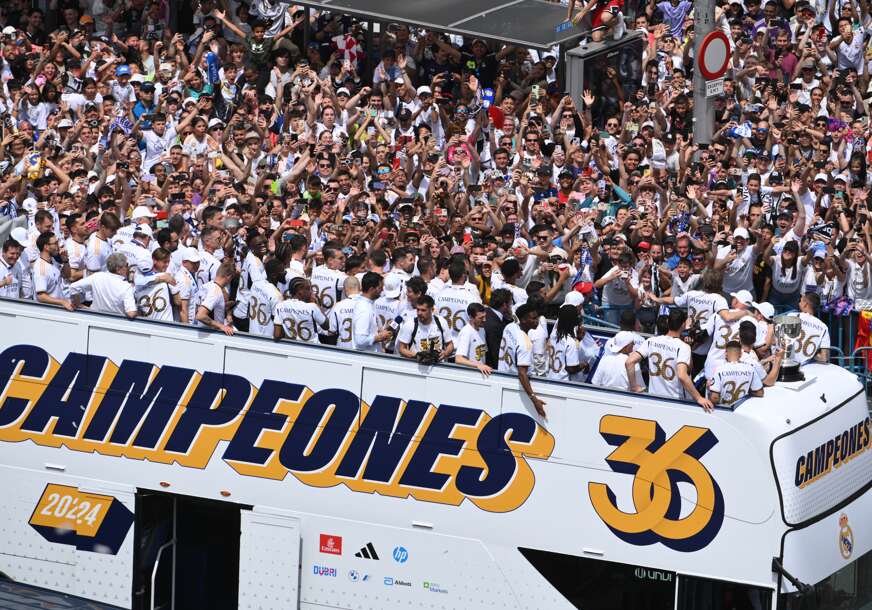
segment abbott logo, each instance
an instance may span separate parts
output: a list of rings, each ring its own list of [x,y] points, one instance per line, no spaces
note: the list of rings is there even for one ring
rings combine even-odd
[[[594,482],[588,484],[589,494],[594,510],[613,533],[626,542],[637,545],[647,545],[659,542],[672,549],[684,552],[696,551],[708,545],[719,532],[724,516],[724,501],[720,488],[700,460],[718,441],[708,428],[684,426],[668,439],[656,421],[611,415],[601,418],[600,433],[609,444],[618,447],[605,458],[612,471],[633,475],[632,496],[635,512],[627,513],[618,508],[615,494],[606,484]],[[675,491],[679,481],[690,482],[696,489],[696,501],[688,515],[681,518],[683,500]]]

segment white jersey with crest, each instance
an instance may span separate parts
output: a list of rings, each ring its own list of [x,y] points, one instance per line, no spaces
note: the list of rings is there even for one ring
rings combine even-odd
[[[728,362],[724,361],[718,366],[713,375],[710,390],[719,394],[718,404],[727,406],[731,406],[746,396],[752,391],[763,389],[763,383],[755,367],[751,364],[744,362]]]
[[[814,358],[819,350],[824,349],[829,349],[831,345],[829,330],[828,326],[823,322],[811,314],[800,312],[801,330],[800,336],[794,341],[794,352],[796,361],[804,361]]]
[[[353,318],[355,297],[343,299],[334,305],[327,316],[329,324],[329,333],[337,335],[336,346],[354,349],[353,334]]]
[[[249,321],[249,333],[273,338],[274,328],[272,313],[277,305],[284,299],[276,286],[265,279],[254,280],[248,293],[248,302],[247,313]]]
[[[152,271],[145,273],[137,274],[134,283],[134,296],[136,303],[139,317],[151,320],[170,322],[174,321],[173,296],[179,293],[179,287],[171,285],[163,281],[159,282],[154,281],[159,274]]]
[[[728,303],[722,295],[715,293],[710,293],[698,290],[691,290],[680,295],[674,299],[674,304],[679,307],[686,307],[688,311],[688,318],[691,324],[699,322],[699,328],[706,328],[706,324],[711,317],[721,311],[729,309]],[[711,341],[711,336],[707,341],[693,349],[693,353],[704,355],[708,353]]]
[[[243,319],[250,316],[250,311],[248,307],[250,290],[254,283],[259,280],[266,280],[266,274],[264,265],[262,260],[249,251],[243,261],[236,298],[237,302],[232,315],[238,318]],[[269,318],[270,309],[267,313],[267,318]]]
[[[685,399],[685,390],[678,376],[678,365],[684,363],[690,370],[691,364],[691,350],[689,345],[679,338],[666,335],[647,338],[635,351],[648,360],[649,380],[648,393],[661,396],[680,399]]]
[[[304,302],[297,299],[288,299],[276,304],[273,313],[273,324],[282,328],[285,337],[294,340],[312,343],[318,343],[318,330],[326,319],[318,305],[308,302]]]
[[[470,290],[467,285],[458,286],[452,284],[444,287],[434,298],[436,312],[447,321],[451,330],[452,339],[455,340],[464,326],[468,324],[467,306],[472,303],[481,303],[481,298],[477,290]]]
[[[572,367],[580,365],[580,343],[575,337],[567,335],[559,339],[557,339],[556,326],[548,338],[546,349],[546,375],[548,379],[559,380],[568,380],[570,375],[566,368],[568,366]]]
[[[487,346],[484,333],[484,328],[476,329],[473,325],[467,324],[458,334],[455,344],[455,353],[477,363],[484,363],[487,350]]]
[[[326,265],[320,265],[313,268],[310,280],[312,285],[315,302],[319,304],[324,311],[328,311],[341,299],[342,293],[342,287],[347,276],[343,271],[329,269]]]
[[[761,344],[765,339],[765,335],[761,337],[761,331],[756,319],[750,313],[734,321],[728,323],[719,315],[710,317],[705,327],[711,338],[711,344],[705,364],[705,374],[708,379],[712,379],[716,369],[725,361],[725,349],[728,342],[733,341],[739,341],[739,327],[743,321],[749,321],[753,323],[757,331],[757,338],[754,345]]]
[[[181,267],[174,276],[180,299],[187,302],[187,308],[189,324],[194,324],[196,317],[196,312],[199,305],[200,284],[197,276],[190,273],[185,267]]]
[[[498,366],[498,370],[502,372],[517,373],[517,367],[522,366],[531,367],[533,346],[532,342],[528,336],[515,321],[504,328],[500,348]]]

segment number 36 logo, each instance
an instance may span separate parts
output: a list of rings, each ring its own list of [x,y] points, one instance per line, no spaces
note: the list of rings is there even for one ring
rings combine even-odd
[[[609,444],[618,447],[605,459],[613,471],[633,475],[632,500],[635,512],[627,513],[618,508],[615,495],[605,483],[589,482],[588,490],[594,509],[607,526],[622,540],[635,545],[647,545],[659,542],[672,549],[684,552],[696,551],[708,545],[720,530],[724,516],[724,503],[720,488],[700,460],[718,441],[708,428],[684,426],[667,440],[663,430],[656,421],[617,416],[605,416],[600,423],[600,433]],[[690,511],[682,511],[683,500],[678,487],[679,481],[694,485],[697,500]]]

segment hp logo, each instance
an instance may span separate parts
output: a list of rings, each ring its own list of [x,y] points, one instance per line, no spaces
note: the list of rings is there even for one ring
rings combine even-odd
[[[393,558],[396,562],[401,563],[405,563],[408,558],[408,552],[403,546],[398,546],[393,549]]]

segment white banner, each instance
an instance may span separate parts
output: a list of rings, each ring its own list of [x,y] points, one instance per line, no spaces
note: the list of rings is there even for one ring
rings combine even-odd
[[[861,393],[833,412],[775,440],[771,452],[782,504],[782,512],[785,523],[795,526],[814,518],[849,498],[872,481],[872,443],[869,415],[864,397]]]

